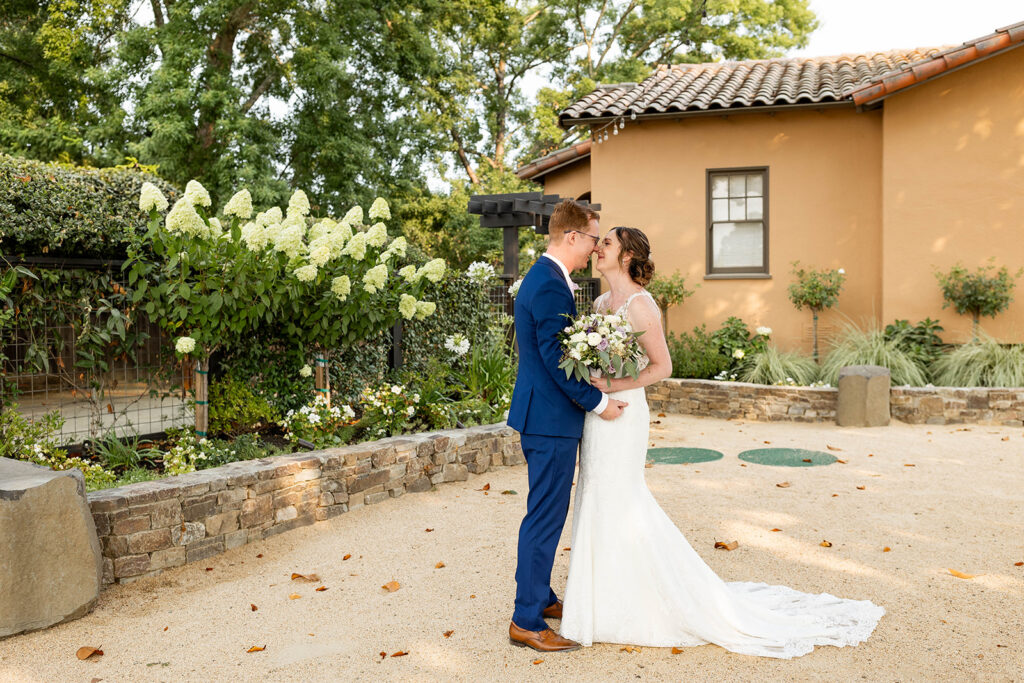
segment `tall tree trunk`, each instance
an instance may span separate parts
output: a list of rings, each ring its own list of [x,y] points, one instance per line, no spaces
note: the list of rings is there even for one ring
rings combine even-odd
[[[812,309],[813,321],[813,358],[817,364],[819,361],[818,331],[818,309]]]
[[[507,131],[508,97],[505,91],[505,79],[507,68],[507,64],[503,56],[495,69],[496,83],[496,91],[498,98],[495,127],[495,144],[494,161],[498,169],[504,169],[504,159]]]

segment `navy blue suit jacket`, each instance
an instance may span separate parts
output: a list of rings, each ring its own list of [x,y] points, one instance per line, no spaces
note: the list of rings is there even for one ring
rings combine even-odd
[[[575,302],[558,265],[550,258],[542,256],[530,269],[522,282],[515,301],[515,326],[519,355],[518,374],[511,402],[507,424],[521,433],[581,439],[585,414],[599,405],[603,394],[590,384],[571,377],[567,379],[564,371],[558,367],[563,352],[556,335],[571,321],[562,314],[576,315]]]

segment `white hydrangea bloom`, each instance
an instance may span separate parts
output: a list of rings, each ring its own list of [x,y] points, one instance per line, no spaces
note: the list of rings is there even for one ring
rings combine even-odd
[[[327,235],[314,241],[309,244],[309,259],[312,264],[317,267],[321,267],[331,259],[332,255],[332,249]]]
[[[436,303],[427,301],[418,301],[416,305],[417,310],[416,315],[417,320],[422,320],[434,314],[436,310]]]
[[[207,190],[197,181],[193,179],[187,183],[184,194],[184,198],[193,206],[197,205],[207,207],[211,206],[211,199]]]
[[[837,272],[840,274],[845,274],[846,272],[844,268],[839,268]]]
[[[176,202],[167,215],[165,221],[166,229],[172,233],[204,238],[209,234],[209,227],[187,199],[183,197]]]
[[[372,294],[383,288],[388,276],[388,271],[386,265],[381,264],[369,269],[363,276],[364,290]]]
[[[184,336],[177,339],[175,343],[175,349],[178,353],[185,354],[192,353],[196,347],[196,343],[194,339],[188,336]]]
[[[306,378],[307,378],[313,375],[312,369],[307,363],[300,369],[299,374],[300,376]]]
[[[350,239],[354,234],[350,225],[343,221],[339,223],[335,223],[333,233],[339,236],[340,239],[344,242]]]
[[[414,283],[420,279],[420,273],[414,265],[410,264],[405,266],[398,270],[398,275],[407,281]]]
[[[288,214],[293,215],[306,216],[310,211],[310,206],[308,198],[304,191],[297,188],[289,200],[288,209]]]
[[[398,236],[391,242],[386,251],[385,254],[389,256],[392,255],[398,255],[401,259],[405,257],[408,245],[407,240],[402,236]]]
[[[513,283],[509,286],[508,291],[509,295],[513,298],[516,297],[523,281],[523,278],[519,278]]]
[[[275,206],[257,215],[256,220],[257,224],[264,226],[281,223],[284,217],[281,209]]]
[[[215,217],[208,218],[208,223],[210,230],[210,236],[220,236],[224,231],[222,226],[220,220]]]
[[[246,189],[242,189],[234,194],[223,208],[224,215],[229,216],[235,216],[241,219],[248,219],[252,214],[252,198],[250,192]]]
[[[470,264],[466,271],[467,276],[470,280],[481,284],[490,281],[496,274],[494,267],[490,264],[482,261],[478,261]]]
[[[756,328],[756,334],[763,336],[770,336],[772,333],[772,328],[765,326],[760,326]]]
[[[351,290],[351,285],[350,278],[346,275],[336,277],[332,280],[331,291],[342,301],[346,300]]]
[[[369,210],[368,215],[371,220],[378,220],[376,219],[386,220],[390,219],[391,215],[388,203],[385,199],[378,197],[373,202]]]
[[[148,213],[153,209],[159,212],[166,210],[169,204],[168,201],[158,187],[149,182],[144,182],[141,188],[140,195],[139,206],[142,211]]]
[[[745,357],[745,353],[743,349],[739,348],[735,348],[731,356],[736,359],[741,359]]]
[[[348,255],[356,261],[361,261],[365,258],[367,245],[366,234],[360,232],[353,235],[347,242],[343,250],[344,254]]]
[[[275,251],[282,252],[292,258],[299,254],[304,248],[303,238],[305,234],[305,227],[304,218],[297,216],[290,216],[281,223],[279,229],[270,234],[270,239],[273,244]]]
[[[402,294],[398,306],[399,311],[403,318],[410,321],[416,315],[417,309],[417,301],[413,296],[406,294]]]
[[[346,214],[342,220],[342,222],[351,226],[352,225],[362,224],[363,218],[363,210],[361,206],[355,205]]]
[[[243,226],[241,230],[241,239],[248,249],[255,252],[263,251],[266,247],[268,243],[268,237],[266,229],[254,222],[250,221]]]
[[[368,245],[373,247],[378,248],[384,245],[388,238],[386,227],[383,223],[376,223],[366,233],[366,240]]]
[[[312,264],[304,266],[295,269],[294,273],[297,279],[301,282],[309,282],[315,279],[318,271],[317,266]]]
[[[329,218],[325,218],[316,222],[310,227],[307,235],[307,239],[310,244],[327,235],[333,230],[335,224],[333,220]]]
[[[417,277],[426,277],[430,282],[435,283],[439,282],[444,275],[446,268],[446,264],[443,259],[438,258],[430,260],[418,270]]]

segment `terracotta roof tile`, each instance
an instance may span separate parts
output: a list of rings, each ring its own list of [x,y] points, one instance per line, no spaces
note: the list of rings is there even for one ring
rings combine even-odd
[[[563,125],[583,122],[587,119],[635,113],[639,115],[710,110],[715,109],[843,101],[857,87],[871,82],[883,74],[890,73],[939,53],[939,49],[931,48],[866,54],[808,58],[786,58],[686,65],[663,66],[642,83],[601,87],[572,105],[560,115]]]
[[[515,172],[517,176],[523,179],[536,179],[556,168],[589,156],[591,151],[591,140],[588,139],[555,151],[519,167]]]
[[[640,84],[603,85],[562,112],[559,120],[564,127],[593,119],[635,114],[639,116],[765,106],[844,102],[862,105],[992,54],[1024,44],[1024,21],[957,46],[945,48],[924,48],[826,57],[792,58],[662,66]]]

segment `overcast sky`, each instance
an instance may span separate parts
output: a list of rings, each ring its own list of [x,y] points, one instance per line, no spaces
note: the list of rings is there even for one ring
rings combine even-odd
[[[996,29],[1024,20],[1024,0],[811,0],[810,5],[822,25],[811,35],[807,48],[790,53],[796,56],[826,56],[854,52],[883,51],[893,49],[954,45],[991,33]]]

